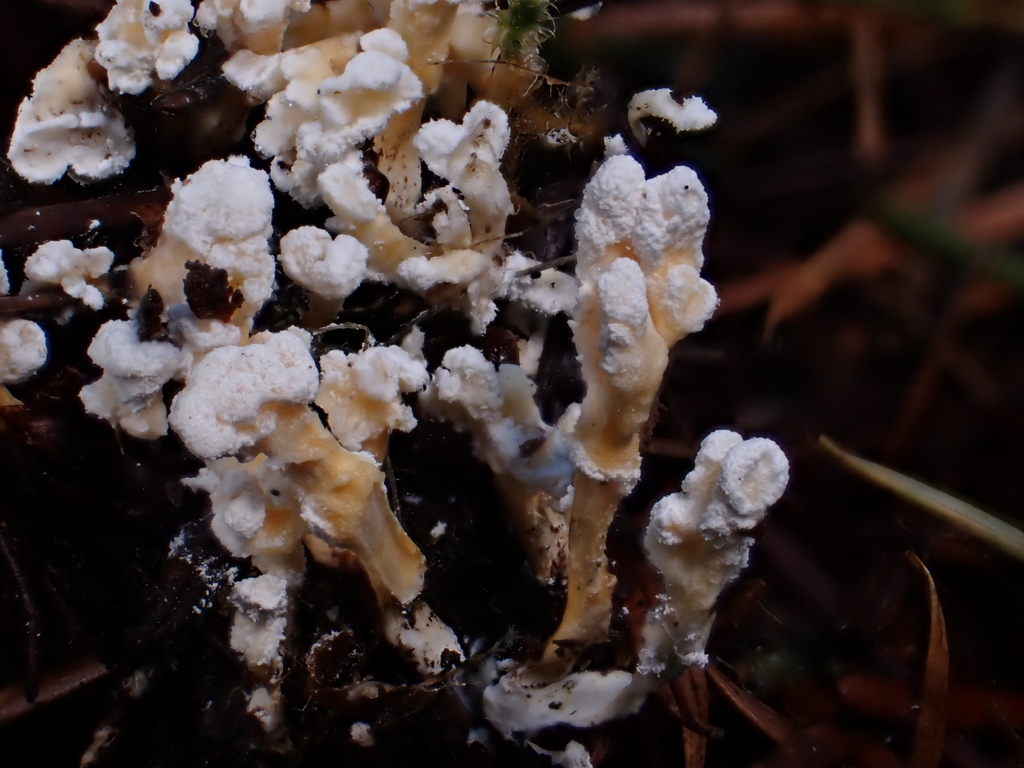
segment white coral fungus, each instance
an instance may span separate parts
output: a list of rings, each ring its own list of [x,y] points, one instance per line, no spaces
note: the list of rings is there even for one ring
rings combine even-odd
[[[237,347],[221,347],[210,352],[193,369],[185,387],[174,399],[169,416],[169,423],[192,453],[206,459],[213,459],[238,452],[272,433],[276,427],[276,412],[265,405],[276,403],[295,404],[309,403],[315,397],[319,381],[318,371],[308,350],[308,340],[288,331],[277,333],[262,333],[253,337],[249,345]]]
[[[104,179],[122,172],[133,159],[135,152],[134,142],[121,114],[112,105],[109,92],[93,78],[88,66],[93,58],[93,44],[81,39],[70,42],[49,66],[39,72],[33,82],[32,96],[23,100],[19,108],[8,154],[11,164],[20,175],[31,182],[53,183],[70,170],[76,176],[87,180]]]
[[[0,322],[0,384],[16,384],[26,381],[45,363],[47,356],[47,343],[45,333],[37,323],[23,319],[14,319]]]
[[[333,237],[325,230],[312,226],[303,226],[291,231],[281,239],[280,261],[286,274],[301,286],[327,299],[338,300],[346,298],[362,281],[366,273],[367,247],[355,238],[344,234]]]
[[[198,52],[199,39],[188,30],[194,11],[190,0],[118,0],[104,21],[97,26],[99,40],[95,53],[96,61],[106,69],[110,88],[123,93],[139,94],[151,85],[154,73],[161,81],[176,77]]]
[[[664,88],[639,92],[629,102],[627,114],[630,128],[641,144],[645,144],[650,132],[640,122],[645,117],[652,116],[667,121],[677,132],[707,129],[717,123],[717,116],[700,97],[695,96],[683,99],[681,103],[673,96],[671,89]]]
[[[382,458],[388,432],[392,430],[409,432],[417,423],[410,407],[402,402],[402,395],[420,391],[427,385],[428,377],[425,362],[399,347],[381,346],[350,354],[335,350],[329,352],[320,359],[323,376],[316,404],[326,412],[331,430],[344,448],[353,451],[367,450]]]
[[[87,279],[95,279],[107,273],[113,262],[114,255],[108,248],[102,247],[78,250],[69,240],[44,242],[25,261],[25,275],[28,282],[22,287],[23,293],[38,286],[60,285],[66,294],[81,300],[88,307],[97,310],[102,308],[104,301],[103,294],[94,286],[88,283]]]
[[[663,669],[674,657],[690,663],[706,661],[703,652],[715,602],[723,587],[745,568],[751,543],[751,530],[762,520],[768,508],[780,498],[788,482],[789,466],[785,455],[773,441],[762,438],[744,439],[736,433],[720,429],[704,439],[692,470],[683,481],[681,492],[665,497],[653,506],[644,542],[651,561],[660,571],[666,588],[661,604],[650,614],[641,667]]]
[[[91,359],[105,371],[98,381],[83,387],[80,396],[87,412],[101,417],[136,437],[151,439],[167,433],[166,409],[161,396],[162,387],[170,380],[185,375],[191,360],[190,356],[168,342],[139,340],[136,322],[113,320],[101,325],[88,350]]]

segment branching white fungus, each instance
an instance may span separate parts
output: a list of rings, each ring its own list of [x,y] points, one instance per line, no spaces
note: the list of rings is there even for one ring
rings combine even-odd
[[[286,87],[270,99],[265,120],[257,127],[254,137],[258,151],[274,158],[271,170],[275,183],[306,206],[320,201],[316,178],[331,165],[345,160],[362,142],[383,130],[390,116],[407,109],[423,95],[422,84],[406,63],[408,50],[402,38],[390,29],[380,29],[364,35],[358,40],[363,52],[355,54],[352,38],[344,38],[333,43],[314,44],[281,55],[279,66]],[[262,78],[250,79],[252,89],[265,93],[271,69]]]
[[[88,350],[91,359],[105,370],[99,381],[82,387],[81,398],[86,410],[122,428],[135,437],[153,439],[167,432],[167,417],[160,391],[169,380],[186,375],[192,356],[170,343],[159,341],[140,341],[136,324],[131,321],[111,320],[100,327]]]
[[[238,608],[231,631],[231,646],[244,656],[252,667],[274,668],[278,672],[282,664],[279,649],[284,640],[287,622],[288,596],[288,585],[286,580],[276,575],[266,574],[260,576],[241,580],[235,583],[231,598]]]
[[[563,649],[601,640],[607,632],[614,580],[608,570],[604,554],[607,530],[619,502],[639,477],[639,430],[648,417],[667,364],[669,348],[689,332],[701,328],[718,303],[713,288],[696,273],[703,261],[700,249],[709,215],[706,195],[694,172],[682,167],[648,181],[638,163],[626,154],[607,158],[587,186],[577,216],[577,275],[582,285],[573,316],[574,336],[588,389],[569,439],[570,454],[576,467],[574,502],[569,517],[567,605],[561,625],[550,642],[545,660],[554,669],[564,669],[573,657]]]
[[[300,333],[260,333],[245,346],[220,347],[211,351],[194,366],[183,390],[174,398],[169,417],[171,426],[194,455],[210,460],[235,454],[269,436],[277,427],[278,412],[272,405],[279,404],[297,405],[311,402],[316,395],[319,379],[317,368],[308,351],[308,341],[301,338]]]
[[[180,73],[198,52],[199,39],[188,30],[195,11],[190,0],[118,0],[104,21],[97,26],[98,42],[95,53],[96,61],[106,69],[110,89],[124,93],[139,94],[151,85],[154,73],[160,80],[170,80]]]
[[[538,577],[545,581],[555,579],[564,564],[566,531],[562,515],[554,509],[554,502],[568,493],[573,471],[560,431],[543,422],[533,398],[536,387],[520,366],[506,364],[497,369],[476,348],[466,346],[448,350],[432,380],[425,402],[428,408],[474,436],[474,453],[491,468],[504,497],[511,525],[516,532]]]
[[[279,260],[286,275],[309,292],[310,310],[306,320],[312,326],[331,322],[341,309],[344,301],[365,278],[367,271],[368,248],[356,238],[346,234],[339,234],[333,238],[326,230],[311,226],[303,226],[291,231],[281,239]]]
[[[290,232],[282,238],[279,258],[285,273],[297,283],[308,290],[330,300],[343,300],[361,283],[365,275],[368,252],[366,246],[349,235],[338,235],[332,239],[330,234],[324,230],[310,226],[304,226]]]
[[[334,349],[321,357],[322,379],[316,402],[326,413],[331,430],[342,446],[351,451],[367,451],[382,461],[386,448],[390,430],[408,432],[417,424],[411,408],[402,402],[402,395],[421,391],[429,381],[425,363],[400,347],[378,346],[351,355]]]
[[[613,670],[606,672],[575,672],[552,683],[514,672],[504,674],[484,691],[484,710],[487,720],[507,737],[517,733],[531,734],[553,725],[568,725],[576,727],[587,727],[636,712],[647,697],[657,686],[647,679],[622,670]]]
[[[95,80],[89,68],[95,44],[80,39],[70,42],[49,66],[39,72],[33,82],[33,95],[21,102],[7,155],[15,171],[30,182],[52,183],[68,172],[85,180],[104,179],[122,172],[134,158],[135,148],[131,133],[126,127],[122,115],[113,105],[108,90]]]
[[[527,308],[546,315],[554,315],[560,312],[571,314],[576,304],[579,284],[573,275],[550,268],[539,269],[534,273],[528,272],[531,268],[539,266],[539,262],[518,252],[514,252],[508,256],[507,267],[511,274],[507,295],[510,299]]]
[[[290,13],[310,10],[310,0],[202,0],[195,14],[195,24],[208,33],[215,32],[229,50],[248,49],[261,54],[280,52]]]
[[[762,437],[744,440],[736,433],[721,429],[706,437],[695,460],[695,467],[684,479],[681,492],[664,497],[652,509],[644,543],[651,561],[659,570],[666,588],[660,605],[649,613],[640,669],[659,674],[674,664],[707,663],[704,651],[715,602],[723,587],[746,566],[753,528],[761,521],[769,506],[779,499],[788,481],[788,460],[775,443]]]
[[[530,29],[510,29],[507,16],[490,16],[480,0],[202,0],[195,9],[188,0],[119,0],[98,28],[98,44],[75,40],[35,80],[32,97],[22,102],[8,155],[15,170],[31,182],[105,178],[125,170],[135,149],[116,102],[180,74],[199,49],[195,29],[218,37],[229,53],[223,75],[266,111],[253,134],[256,152],[271,161],[265,173],[240,156],[210,161],[173,186],[157,244],[129,264],[128,318],[105,321],[87,350],[103,376],[80,391],[85,409],[139,439],[157,439],[170,427],[204,467],[184,483],[209,495],[212,532],[232,556],[250,559],[260,575],[233,583],[231,645],[253,672],[248,709],[269,732],[281,733],[285,724],[281,686],[307,555],[329,567],[356,558],[375,595],[379,631],[427,681],[446,676],[483,690],[483,715],[509,738],[555,726],[587,727],[631,713],[686,664],[701,663],[716,597],[746,564],[752,529],[785,489],[789,465],[774,442],[719,430],[705,440],[681,491],[656,503],[643,543],[648,560],[659,571],[665,590],[648,614],[637,669],[575,669],[580,651],[607,638],[615,587],[604,549],[613,514],[640,477],[640,431],[650,416],[673,344],[702,327],[718,304],[714,290],[700,275],[709,200],[695,172],[681,166],[649,180],[621,136],[610,137],[576,214],[575,274],[516,251],[506,241],[514,196],[502,164],[514,129],[508,118],[540,81],[545,4]],[[424,411],[471,435],[474,455],[492,471],[509,522],[541,582],[567,586],[565,613],[542,653],[521,663],[482,650],[481,638],[458,636],[426,602],[427,560],[396,517],[385,482],[390,433],[413,431]],[[437,340],[418,316],[383,346],[369,338],[361,351],[310,352],[361,284],[384,283],[417,293],[428,305],[457,307],[483,350],[500,306],[504,308],[497,342],[522,364],[503,363],[462,340],[447,350],[424,349]],[[26,261],[24,291],[55,284],[93,309],[103,308],[111,250],[45,242]],[[587,393],[554,424],[544,423],[536,396],[547,330],[568,314]],[[629,126],[643,145],[650,116],[685,131],[710,126],[715,114],[697,97],[677,103],[666,89],[641,92],[628,103]],[[0,322],[0,384],[24,382],[46,361],[46,336],[36,323],[17,318]],[[259,314],[274,295],[277,266],[308,298],[291,321]],[[305,207],[304,225],[275,233],[273,186]],[[585,144],[572,127],[544,124],[537,133],[551,150]],[[564,751],[547,752],[557,765],[589,768],[587,750],[572,741]],[[460,527],[442,520],[421,529],[444,546]],[[356,722],[350,735],[365,747],[374,742],[368,726]],[[424,191],[420,163],[443,182]],[[363,680],[354,687],[371,697],[383,686]],[[428,97],[439,118],[423,123]],[[0,295],[9,291],[6,270],[0,269]],[[207,279],[215,299],[196,295]],[[112,89],[93,78],[99,64]],[[182,382],[167,410],[171,381]],[[268,316],[272,331],[252,332]]]
[[[27,293],[41,286],[58,285],[70,296],[80,299],[88,307],[97,310],[103,308],[104,298],[99,289],[86,280],[98,278],[107,273],[113,262],[114,255],[108,248],[102,247],[80,250],[67,240],[45,242],[25,260],[25,282],[21,292]]]
[[[275,261],[269,250],[268,239],[272,231],[271,218],[274,203],[269,180],[264,172],[249,167],[248,159],[233,157],[223,161],[210,161],[182,182],[173,184],[174,195],[167,209],[163,229],[157,245],[142,258],[132,262],[129,270],[140,296],[150,286],[159,292],[167,308],[186,301],[183,284],[187,271],[186,262],[195,261],[228,271],[229,286],[240,291],[244,301],[230,320],[247,333],[254,314],[271,295],[275,273]]]

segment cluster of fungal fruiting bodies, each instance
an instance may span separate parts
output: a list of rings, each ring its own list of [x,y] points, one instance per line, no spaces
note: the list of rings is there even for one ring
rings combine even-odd
[[[664,594],[648,614],[644,645],[635,670],[576,671],[577,654],[607,637],[614,583],[604,550],[615,509],[640,477],[640,431],[654,404],[672,345],[703,326],[718,304],[713,287],[699,276],[709,202],[697,174],[683,166],[649,180],[620,137],[610,137],[576,215],[576,271],[546,266],[504,243],[514,199],[501,165],[511,134],[509,115],[537,82],[539,30],[502,45],[502,25],[475,0],[241,0],[134,0],[119,0],[97,31],[99,41],[74,40],[38,78],[21,107],[8,154],[14,169],[31,182],[50,183],[67,173],[83,181],[111,178],[132,163],[135,148],[117,101],[179,74],[199,50],[199,35],[217,35],[230,54],[223,65],[224,77],[264,111],[253,136],[256,153],[269,160],[269,174],[239,155],[211,161],[175,183],[158,240],[127,266],[132,292],[128,317],[103,324],[87,350],[103,375],[80,391],[84,409],[139,439],[157,439],[171,430],[206,467],[183,482],[210,495],[212,530],[231,555],[250,559],[262,575],[234,582],[231,644],[256,674],[249,707],[270,731],[281,728],[280,687],[295,599],[309,556],[330,566],[343,550],[357,557],[377,598],[383,633],[424,676],[458,672],[469,650],[422,598],[426,561],[393,512],[383,469],[391,431],[413,431],[423,411],[470,434],[476,457],[493,471],[512,528],[539,580],[567,585],[565,615],[542,651],[523,665],[504,660],[482,678],[484,714],[508,736],[559,724],[589,726],[634,711],[649,692],[687,664],[701,663],[716,596],[746,563],[750,532],[786,487],[788,464],[774,442],[719,430],[705,440],[681,491],[654,505],[645,548],[664,581]],[[555,424],[545,423],[535,399],[536,340],[522,341],[522,363],[494,365],[475,346],[453,346],[432,371],[423,355],[423,333],[414,325],[395,343],[312,356],[311,336],[329,326],[353,291],[365,282],[386,283],[462,310],[474,334],[483,335],[506,301],[537,320],[561,312],[569,315],[587,394]],[[44,244],[27,260],[22,293],[53,284],[91,310],[101,308],[113,252],[59,241]],[[0,327],[0,382],[23,382],[46,360],[45,335],[34,323],[12,319]],[[644,117],[655,116],[682,130],[708,126],[715,116],[698,98],[677,104],[665,90],[636,95],[629,105],[629,122],[642,142]],[[298,325],[276,332],[254,332],[254,317],[274,299],[277,268],[308,293],[309,307]],[[274,187],[307,208],[328,207],[324,221],[274,235]],[[429,97],[446,105],[447,117],[423,121]],[[424,193],[422,165],[443,183]],[[430,221],[430,233],[407,226],[411,219]]]

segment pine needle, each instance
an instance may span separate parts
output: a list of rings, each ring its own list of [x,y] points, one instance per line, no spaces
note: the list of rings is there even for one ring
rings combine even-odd
[[[1024,531],[969,503],[892,469],[849,453],[825,436],[820,436],[819,441],[825,450],[856,474],[939,516],[1016,559],[1024,561]]]
[[[911,768],[939,768],[944,747],[949,699],[949,661],[948,640],[943,613],[933,578],[924,563],[914,554],[910,553],[911,560],[925,577],[929,598],[929,638],[913,746],[910,762]]]

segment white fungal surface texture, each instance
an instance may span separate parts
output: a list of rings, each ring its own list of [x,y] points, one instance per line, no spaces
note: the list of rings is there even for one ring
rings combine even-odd
[[[167,199],[166,210],[131,209],[145,225],[142,238],[121,236],[124,223],[98,218],[89,228],[6,247],[0,289],[0,396],[14,398],[74,332],[77,370],[95,371],[79,395],[84,412],[135,439],[161,442],[125,455],[178,455],[186,487],[203,494],[212,545],[237,564],[219,578],[216,612],[232,618],[227,644],[248,666],[247,708],[269,734],[267,743],[286,745],[296,703],[285,675],[307,668],[295,680],[334,687],[354,713],[344,724],[353,743],[370,750],[387,739],[388,723],[356,709],[405,681],[427,697],[444,687],[494,726],[478,740],[527,739],[547,729],[588,728],[634,713],[687,664],[702,664],[717,595],[742,572],[757,528],[788,483],[788,462],[776,442],[715,431],[703,443],[679,492],[652,500],[661,483],[641,483],[652,513],[635,560],[661,579],[658,601],[633,626],[644,626],[638,664],[613,661],[635,657],[634,647],[591,653],[618,638],[609,630],[622,607],[607,539],[623,499],[636,487],[658,397],[675,346],[704,327],[718,306],[716,291],[701,275],[710,199],[696,170],[681,166],[647,178],[643,151],[651,121],[701,130],[717,118],[697,97],[677,102],[666,88],[638,93],[623,108],[632,131],[605,139],[582,125],[592,110],[580,86],[545,77],[538,45],[547,27],[525,34],[516,52],[483,0],[116,0],[92,39],[72,41],[37,77],[22,103],[8,153],[12,169],[33,185],[71,177],[82,185],[122,174],[136,154],[125,113],[138,131],[141,160],[123,179],[98,187],[112,210],[138,200]],[[550,634],[517,641],[530,620],[493,628],[509,606],[464,604],[491,557],[563,611]],[[558,765],[591,766],[589,752],[576,741],[531,746]],[[344,683],[315,673],[317,654],[375,656],[346,662]],[[323,568],[345,581],[346,597],[328,607]],[[393,665],[385,684],[367,671]],[[360,621],[345,654],[333,654]]]

